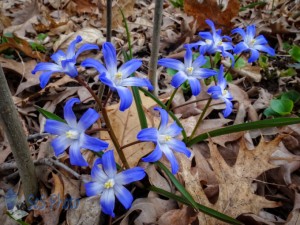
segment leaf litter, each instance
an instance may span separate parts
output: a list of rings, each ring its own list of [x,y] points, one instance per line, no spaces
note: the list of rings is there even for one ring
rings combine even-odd
[[[299,224],[299,165],[300,130],[299,125],[292,125],[275,130],[263,130],[237,133],[212,138],[208,141],[191,146],[194,155],[189,159],[178,157],[181,167],[178,177],[187,190],[194,196],[196,201],[234,217],[243,217],[243,221],[248,224],[254,221],[267,224]],[[24,126],[30,135],[37,134],[43,131],[43,120],[33,106],[38,105],[62,116],[62,105],[69,97],[78,96],[84,103],[75,111],[79,113],[92,103],[89,95],[73,79],[57,74],[52,77],[53,82],[41,91],[38,86],[38,75],[32,76],[30,71],[39,61],[49,61],[48,56],[59,48],[66,49],[70,41],[79,34],[83,37],[83,43],[96,43],[100,46],[105,40],[105,1],[87,0],[52,1],[18,0],[11,1],[5,0],[1,2],[0,23],[1,34],[12,32],[13,36],[8,43],[0,43],[1,63],[9,77],[8,81]],[[254,22],[258,27],[258,32],[270,36],[274,45],[277,41],[282,54],[286,54],[283,48],[282,40],[292,39],[292,43],[299,43],[300,38],[298,5],[293,1],[280,1],[266,2],[264,6],[247,7],[251,1],[224,0],[220,8],[217,1],[198,1],[186,0],[184,4],[184,11],[173,7],[169,2],[164,2],[164,12],[161,36],[160,55],[177,55],[181,60],[182,44],[196,40],[197,32],[206,29],[204,19],[217,18],[217,25],[224,28],[241,27]],[[260,70],[258,65],[250,68],[234,69],[231,72],[235,80],[229,85],[235,100],[234,111],[237,116],[225,119],[215,111],[224,108],[224,104],[217,102],[206,112],[205,119],[196,134],[233,124],[238,124],[261,119],[263,110],[269,106],[270,100],[279,93],[292,88],[299,88],[299,77],[278,77],[275,66],[280,63],[277,58],[268,63],[268,69]],[[49,194],[60,194],[65,198],[69,195],[79,198],[79,208],[63,210],[60,206],[52,210],[48,204],[45,211],[32,210],[25,220],[29,223],[48,224],[97,224],[101,219],[98,199],[86,198],[82,186],[82,181],[74,178],[67,172],[57,167],[39,166],[40,171],[39,175],[44,184],[40,191],[49,198]],[[130,209],[119,224],[143,224],[147,223],[166,224],[222,224],[213,218],[201,213],[196,213],[190,208],[150,192],[142,197],[137,197]],[[154,2],[139,0],[133,1],[123,0],[114,2],[113,42],[121,49],[128,50],[125,32],[118,7],[122,7],[128,22],[133,41],[133,53],[147,62],[149,61],[149,48],[151,43]],[[137,133],[140,129],[134,104],[127,112],[119,112],[113,97],[107,109],[112,124],[116,129],[118,138],[122,145],[135,141]],[[205,106],[208,96],[203,95],[187,98],[187,94],[179,90],[172,105],[174,111],[189,133]],[[140,165],[146,169],[150,183],[172,192],[176,190],[166,176],[153,165],[143,164],[139,160],[153,149],[153,143],[140,143],[124,149],[131,166]],[[30,142],[33,159],[52,158],[53,154],[37,154],[48,148],[50,139],[44,137]],[[156,104],[141,94],[149,126],[158,126],[159,120],[151,110]],[[160,91],[165,101],[170,92],[168,75],[162,70],[160,80]],[[12,158],[5,139],[0,141],[4,149],[1,153],[1,164],[11,163]],[[85,71],[90,86],[96,91],[99,86],[96,75]],[[8,173],[1,173],[0,188],[6,191],[9,186],[14,186],[16,179],[8,180],[8,186],[1,181]],[[39,52],[29,47],[31,42],[43,44],[48,51]],[[88,177],[89,169],[71,168],[83,177]],[[40,32],[48,35],[44,41],[39,41],[37,36]],[[69,166],[68,156],[64,155],[59,160]],[[101,137],[110,141],[106,132],[100,132]],[[92,166],[94,156],[85,155]],[[265,84],[267,82],[276,82],[275,88]],[[6,57],[10,48],[14,51],[9,53],[12,59]],[[192,101],[195,103],[181,107],[177,107]],[[271,81],[266,81],[266,76],[271,76]],[[9,219],[2,224],[12,224]],[[238,11],[242,7],[243,11]]]

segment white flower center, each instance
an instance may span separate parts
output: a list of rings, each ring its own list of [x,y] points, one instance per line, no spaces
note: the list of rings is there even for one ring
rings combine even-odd
[[[70,130],[66,132],[66,134],[67,138],[71,139],[75,139],[74,140],[79,138],[79,132],[75,130]]]
[[[193,67],[190,67],[186,68],[186,69],[189,74],[193,74],[192,73],[194,69]]]
[[[108,189],[112,188],[113,187],[115,183],[113,179],[109,179],[104,185],[105,188]]]
[[[165,143],[171,140],[173,138],[169,135],[160,135],[159,138],[159,142],[161,143]]]
[[[205,41],[208,45],[212,44],[212,40],[208,39],[205,40]]]
[[[223,42],[221,41],[220,41],[216,44],[219,46],[221,46]]]
[[[121,80],[122,78],[122,73],[121,72],[117,72],[115,75],[115,77],[117,80]]]
[[[222,93],[223,97],[224,96],[229,92],[227,90],[223,90]]]

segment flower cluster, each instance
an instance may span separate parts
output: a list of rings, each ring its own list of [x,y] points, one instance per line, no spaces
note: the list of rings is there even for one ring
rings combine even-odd
[[[232,96],[228,90],[223,65],[217,70],[212,65],[208,69],[207,62],[208,58],[207,53],[211,58],[214,53],[220,53],[222,57],[232,59],[232,66],[235,62],[234,54],[251,53],[248,62],[252,63],[258,59],[260,50],[272,56],[276,54],[268,44],[266,40],[262,35],[256,36],[255,25],[248,26],[245,31],[240,28],[233,29],[232,34],[239,34],[242,38],[241,42],[234,46],[229,36],[222,36],[221,31],[216,29],[214,23],[210,20],[205,21],[211,28],[211,32],[200,32],[201,41],[185,45],[186,51],[183,62],[176,59],[165,58],[158,60],[158,65],[177,70],[170,83],[177,89],[184,83],[188,82],[192,95],[197,96],[201,91],[201,80],[210,78],[211,83],[207,90],[212,100],[222,100],[225,104],[223,112],[224,117],[229,116],[233,111]],[[82,148],[96,152],[102,151],[108,148],[108,144],[104,141],[86,134],[86,130],[92,126],[99,118],[99,114],[93,109],[88,109],[78,121],[73,110],[73,105],[81,101],[76,98],[70,98],[64,106],[64,121],[59,121],[47,118],[45,125],[45,131],[58,136],[52,142],[52,146],[57,157],[66,151],[69,152],[70,164],[78,166],[89,166],[81,153]],[[87,196],[100,195],[100,204],[104,213],[114,217],[115,196],[127,210],[131,205],[134,196],[123,186],[142,179],[146,176],[144,169],[140,167],[136,167],[117,173],[117,169],[113,151],[109,150],[103,153],[102,158],[98,158],[93,165],[91,172],[92,181],[85,183],[86,192]],[[116,49],[109,41],[101,45],[105,64],[97,60],[90,58],[84,60],[80,66],[95,68],[99,74],[99,81],[108,86],[111,91],[117,92],[120,98],[120,110],[125,111],[131,106],[133,99],[131,92],[127,87],[133,86],[138,87],[146,87],[149,91],[153,88],[149,80],[144,78],[135,77],[134,73],[142,66],[142,60],[132,59],[122,65],[118,65]],[[161,119],[159,128],[152,127],[143,129],[136,135],[139,141],[153,142],[155,146],[154,150],[148,155],[141,159],[146,162],[156,162],[164,156],[169,160],[173,175],[179,171],[179,166],[174,152],[182,153],[187,157],[191,157],[191,152],[180,138],[182,127],[175,122],[169,123],[169,113],[163,108],[156,107],[153,109],[159,112]],[[83,44],[76,52],[76,46],[82,39],[79,35],[69,46],[66,53],[60,50],[50,57],[56,63],[39,63],[32,72],[34,74],[39,71],[43,71],[40,77],[40,86],[44,89],[53,73],[64,73],[75,79],[78,75],[76,60],[81,53],[88,50],[98,50],[99,46],[92,44]],[[199,55],[193,54],[193,49],[199,50]]]

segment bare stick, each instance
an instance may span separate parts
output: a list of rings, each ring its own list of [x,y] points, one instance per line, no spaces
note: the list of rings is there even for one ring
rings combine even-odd
[[[153,90],[153,94],[158,97],[158,88],[157,69],[158,53],[159,49],[160,37],[160,33],[162,20],[163,0],[155,0],[155,1],[154,23],[153,30],[152,40],[151,55],[149,65],[149,70],[148,75],[151,82],[154,88]]]
[[[107,42],[111,42],[112,30],[112,0],[107,0],[107,2],[106,7],[107,5],[106,12],[107,12],[106,19],[106,40]]]
[[[9,143],[19,171],[21,180],[23,184],[23,189],[24,191],[26,204],[29,204],[29,196],[33,195],[37,195],[38,191],[38,181],[35,173],[34,166],[33,162],[30,155],[30,151],[28,145],[17,111],[11,97],[10,91],[3,71],[0,64],[0,118],[3,129],[6,134]]]

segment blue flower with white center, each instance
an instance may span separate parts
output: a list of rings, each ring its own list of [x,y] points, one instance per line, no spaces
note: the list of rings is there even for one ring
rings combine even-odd
[[[101,195],[100,200],[100,204],[103,212],[115,218],[114,210],[115,202],[115,195],[117,198],[126,209],[130,208],[133,200],[133,195],[123,186],[142,179],[146,176],[144,169],[140,167],[135,167],[121,172],[117,174],[116,165],[112,149],[103,154],[102,159],[95,163],[92,169],[91,173],[92,181],[85,184],[86,194],[88,196]],[[99,161],[103,167],[101,169],[99,166]]]
[[[78,122],[74,113],[72,109],[73,105],[80,102],[80,100],[76,98],[71,98],[73,99],[68,100],[64,108],[64,118],[67,123],[65,123],[50,119],[47,119],[45,125],[45,131],[52,134],[59,135],[51,143],[57,157],[64,152],[68,147],[69,149],[70,162],[72,165],[83,166],[88,166],[88,164],[82,155],[80,149],[83,148],[92,150],[96,152],[106,149],[108,147],[108,143],[98,139],[85,134],[85,131],[99,118],[99,114],[93,109],[89,108],[83,115]]]
[[[223,65],[221,65],[218,75],[217,85],[209,87],[207,91],[211,96],[212,99],[220,99],[224,101],[226,106],[226,107],[223,111],[224,118],[230,115],[232,111],[233,105],[231,101],[233,100],[233,98],[231,94],[230,94],[228,90],[226,90],[227,84],[226,80],[223,75]]]
[[[221,37],[221,29],[217,30],[215,28],[214,22],[210,20],[206,20],[206,23],[211,27],[212,33],[208,32],[199,32],[199,36],[205,40],[201,40],[195,43],[189,44],[192,47],[196,47],[200,46],[199,50],[201,55],[202,55],[206,54],[204,53],[213,54],[217,52],[221,52],[222,56],[225,57],[230,57],[232,61],[233,62],[234,62],[234,58],[232,54],[227,51],[234,49],[233,48],[232,44],[231,40],[232,41],[230,37],[225,35]],[[227,40],[229,42],[224,42],[223,39]]]
[[[81,36],[77,36],[75,40],[71,42],[65,54],[63,51],[59,50],[51,56],[51,59],[56,63],[50,63],[46,62],[38,63],[32,72],[32,74],[34,74],[39,71],[45,71],[40,75],[39,80],[40,78],[40,84],[41,88],[44,88],[47,84],[48,83],[50,78],[53,73],[58,73],[58,72],[67,74],[68,75],[73,78],[77,76],[78,72],[76,66],[75,67],[77,57],[83,52],[88,50],[92,50],[94,49],[99,50],[99,46],[92,44],[84,44],[76,51],[78,52],[75,51],[76,47],[76,44],[82,41],[82,40]]]
[[[235,28],[232,32],[233,34],[237,33],[241,35],[243,41],[242,41],[236,45],[233,51],[236,54],[249,51],[251,52],[251,56],[248,60],[249,64],[255,61],[259,58],[259,51],[265,52],[269,54],[271,56],[275,56],[275,50],[269,46],[267,41],[263,35],[258,35],[260,36],[255,37],[256,33],[256,30],[255,25],[248,25],[246,29],[246,33],[243,29],[239,28]]]
[[[185,143],[175,138],[182,132],[182,128],[178,126],[175,122],[168,126],[167,127],[168,121],[168,114],[165,110],[158,107],[153,108],[160,112],[161,120],[160,129],[152,128],[146,128],[140,131],[137,136],[137,140],[144,141],[155,142],[156,146],[153,152],[152,152],[147,156],[141,159],[146,162],[157,162],[162,156],[163,152],[171,164],[172,172],[174,174],[178,173],[179,166],[175,156],[172,150],[185,154],[188,157],[190,157],[191,153],[186,147]]]
[[[178,71],[174,76],[171,81],[171,85],[177,88],[183,84],[187,79],[189,83],[191,88],[192,94],[196,96],[200,93],[201,89],[201,87],[200,83],[198,79],[203,79],[207,78],[216,74],[217,73],[213,70],[204,68],[201,68],[206,62],[205,56],[201,55],[194,60],[194,63],[193,60],[192,50],[187,46],[186,49],[186,53],[184,57],[184,63],[178,60],[166,58],[158,60],[158,64],[165,67],[173,69]]]
[[[149,90],[152,90],[153,88],[149,80],[130,76],[142,65],[141,60],[133,59],[125,63],[118,69],[117,64],[116,50],[114,46],[109,42],[103,43],[103,54],[106,66],[106,68],[98,61],[94,59],[87,59],[83,61],[81,65],[85,67],[92,67],[96,69],[100,74],[99,78],[102,83],[109,86],[112,91],[117,91],[119,95],[121,101],[120,106],[120,110],[123,111],[127,109],[131,106],[132,102],[132,95],[129,89],[124,86],[148,87]]]

